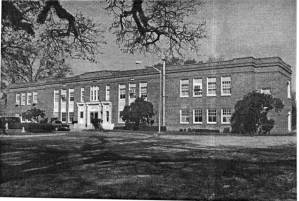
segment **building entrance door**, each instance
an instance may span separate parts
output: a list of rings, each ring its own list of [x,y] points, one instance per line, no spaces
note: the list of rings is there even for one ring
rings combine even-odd
[[[90,122],[91,124],[93,119],[98,119],[98,112],[90,112]]]

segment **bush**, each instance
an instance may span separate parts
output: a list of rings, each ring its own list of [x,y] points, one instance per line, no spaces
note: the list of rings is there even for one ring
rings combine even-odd
[[[26,131],[34,133],[38,133],[51,132],[54,130],[54,126],[52,124],[46,123],[26,123],[21,125],[25,126],[24,127]]]
[[[6,121],[8,124],[8,128],[11,129],[20,129],[21,127],[21,122],[19,117],[0,117],[0,122],[1,128],[5,128]]]
[[[96,130],[98,130],[102,129],[101,123],[103,122],[102,119],[92,119],[91,122]]]

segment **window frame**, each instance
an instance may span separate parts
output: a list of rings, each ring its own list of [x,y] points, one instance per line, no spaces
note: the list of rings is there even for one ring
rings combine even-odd
[[[105,99],[106,101],[110,101],[110,85],[106,85],[105,90]]]
[[[192,93],[193,97],[202,97],[203,93],[203,87],[202,78],[194,78],[193,81],[193,95]],[[201,95],[196,95],[195,92],[195,88],[196,86],[200,86],[201,90]],[[195,83],[195,80],[200,80],[200,82],[199,83]]]
[[[32,103],[32,93],[27,93],[26,102],[27,105],[31,105]],[[29,97],[30,97],[30,98],[29,99]]]
[[[232,109],[230,108],[222,108],[221,111],[221,124],[231,124]],[[225,114],[227,115],[224,115],[224,110],[230,110],[230,118],[229,116],[230,120],[229,122],[225,122],[223,121],[223,117],[227,117],[229,115]]]
[[[189,97],[190,95],[190,80],[188,79],[181,79],[180,82],[180,97],[183,97],[181,98],[185,97]],[[183,81],[188,81],[188,90],[185,90],[189,93],[187,95],[183,95],[183,90],[182,92],[183,87],[182,89]]]
[[[207,96],[212,96],[210,97],[214,96],[217,96],[217,78],[215,77],[207,77]],[[213,94],[209,93],[209,88],[210,90],[209,85],[210,87],[209,81],[210,80],[212,79],[215,79],[215,82],[212,82],[210,81],[211,83],[215,83],[215,94]],[[213,90],[214,92],[214,89]]]
[[[189,109],[180,109],[180,124],[190,124],[190,113]],[[182,114],[183,110],[186,110],[188,113],[188,117],[187,115],[188,121],[189,122],[186,122],[182,121],[182,116],[183,118]]]
[[[127,88],[125,84],[119,84],[119,91],[118,89],[119,93],[118,98],[120,100],[126,100],[126,88]],[[124,93],[123,94],[120,92],[124,91]],[[121,96],[122,95],[125,97],[121,98]]]
[[[22,105],[22,106],[26,105],[26,94],[25,93],[21,93],[21,101],[20,105]]]
[[[287,98],[289,99],[293,98],[291,96],[291,81],[288,80],[287,83]]]
[[[21,103],[21,94],[17,93],[16,96],[16,100],[15,101],[16,105],[20,105]]]
[[[148,83],[146,82],[142,82],[140,83],[139,84],[139,97],[144,98],[144,100],[147,100],[148,94]],[[140,89],[144,88],[146,91],[145,95],[147,95],[143,97],[142,95],[145,94],[141,92],[143,91]]]
[[[217,109],[207,109],[207,124],[217,124]],[[215,114],[216,120],[215,122],[210,122],[209,119],[209,110],[215,110]]]
[[[231,76],[221,76],[221,96],[231,96],[232,92],[231,93],[232,88],[232,85]],[[225,84],[224,86],[223,82],[227,82],[229,80],[224,80],[228,78],[229,78],[230,86],[229,88],[230,92],[230,93],[224,93],[224,90],[228,90],[228,88],[226,88],[224,89]]]
[[[37,92],[33,92],[32,95],[32,104],[37,104],[38,102],[38,93]]]
[[[202,124],[203,122],[203,110],[199,108],[195,108],[197,109],[193,109],[193,124]],[[195,112],[196,110],[200,110],[201,112],[201,122],[196,122],[195,119]]]

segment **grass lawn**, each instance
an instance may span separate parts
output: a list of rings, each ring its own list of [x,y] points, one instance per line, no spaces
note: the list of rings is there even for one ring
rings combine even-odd
[[[87,132],[53,136],[37,136],[20,138],[8,137],[0,137],[1,155],[0,167],[1,169],[0,196],[53,197],[88,198],[171,199],[222,200],[296,200],[296,136],[277,137],[273,136],[265,137],[211,136],[162,136],[158,138],[147,134],[108,132],[103,133]]]

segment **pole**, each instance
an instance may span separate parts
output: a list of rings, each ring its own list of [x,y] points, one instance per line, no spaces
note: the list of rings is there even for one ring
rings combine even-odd
[[[160,70],[160,79],[159,84],[160,82],[159,93],[159,113],[158,120],[159,118],[158,133],[162,132],[161,131],[161,114],[162,98],[162,73]]]
[[[166,124],[165,117],[165,108],[166,110],[165,105],[166,105],[165,100],[165,88],[166,88],[165,86],[166,82],[165,84],[166,65],[166,60],[164,57],[163,64],[162,74],[163,78],[163,84],[162,99],[163,104],[162,109],[162,116],[163,122],[162,120],[163,124],[162,125],[165,129]]]

